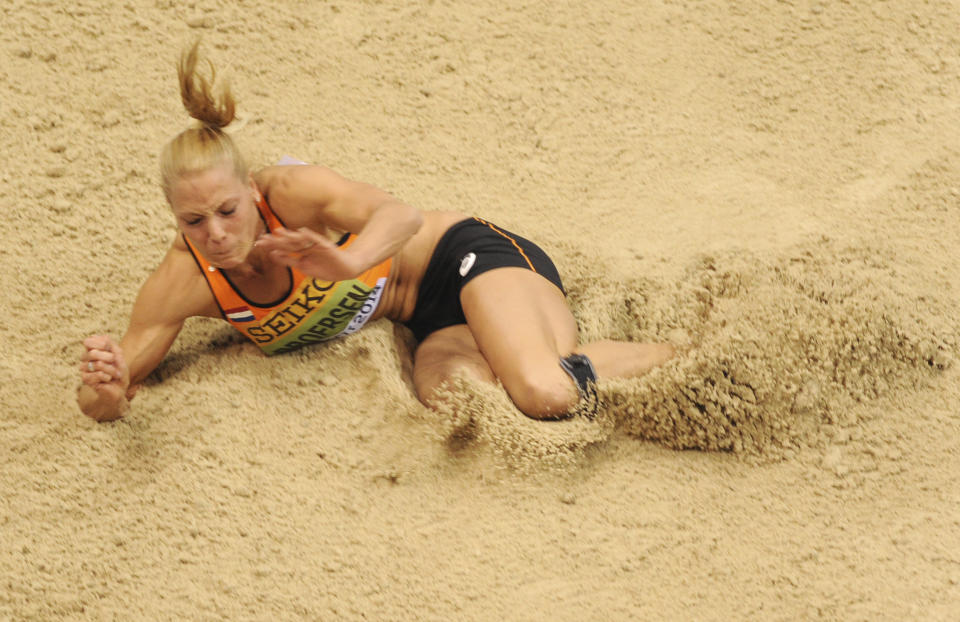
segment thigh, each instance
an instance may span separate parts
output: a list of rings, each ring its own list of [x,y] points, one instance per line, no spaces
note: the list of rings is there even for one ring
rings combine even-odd
[[[554,383],[569,385],[570,381],[559,365],[559,359],[572,353],[577,345],[577,329],[576,322],[566,303],[566,299],[558,287],[540,275],[530,270],[510,267],[489,271],[473,279],[461,290],[461,301],[468,325],[480,351],[492,370],[512,396],[533,384]]]
[[[487,382],[495,382],[496,379],[485,358],[481,353],[471,332],[466,324],[458,324],[435,331],[420,343],[414,354],[413,380],[418,396],[422,402],[429,404],[436,389],[456,374],[463,374],[471,378]]]

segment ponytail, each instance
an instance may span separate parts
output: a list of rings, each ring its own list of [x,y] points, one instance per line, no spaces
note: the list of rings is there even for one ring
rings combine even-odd
[[[178,76],[182,101],[188,113],[202,124],[218,130],[227,126],[235,118],[235,100],[228,85],[224,85],[219,99],[212,93],[212,86],[216,77],[216,71],[212,63],[208,61],[210,72],[210,81],[197,72],[199,39],[189,49],[184,51],[178,65]]]
[[[197,71],[199,40],[182,53],[177,69],[182,103],[190,116],[199,122],[197,126],[183,131],[175,137],[162,149],[160,166],[162,187],[169,202],[172,184],[184,174],[201,172],[215,166],[229,163],[240,178],[245,180],[248,171],[244,159],[231,138],[222,130],[235,119],[236,102],[228,85],[224,85],[218,94],[212,89],[217,75],[213,64],[208,61],[210,72],[209,80]]]

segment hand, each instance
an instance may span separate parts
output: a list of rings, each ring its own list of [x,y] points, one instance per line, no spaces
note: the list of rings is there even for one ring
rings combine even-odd
[[[306,227],[302,227],[295,231],[283,228],[276,228],[273,232],[263,235],[256,241],[255,246],[266,251],[273,260],[296,269],[311,277],[324,280],[337,281],[354,278],[360,274],[364,268],[348,250],[342,249],[325,237]]]
[[[119,403],[124,397],[131,398],[136,391],[136,387],[131,391],[129,387],[129,369],[124,359],[121,347],[109,336],[98,335],[89,337],[82,343],[86,349],[81,359],[80,369],[82,382],[93,389],[99,396]]]

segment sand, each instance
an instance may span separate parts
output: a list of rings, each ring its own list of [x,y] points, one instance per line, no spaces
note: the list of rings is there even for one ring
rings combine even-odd
[[[430,2],[57,2],[5,0],[0,38],[0,190],[7,226],[0,252],[0,373],[0,620],[582,620],[693,619],[954,620],[960,615],[960,368],[957,364],[960,237],[960,14],[951,2],[592,2],[588,3]],[[597,421],[535,422],[522,417],[496,387],[454,382],[446,411],[430,412],[416,401],[409,380],[409,334],[383,320],[344,340],[268,360],[219,321],[193,319],[120,422],[98,425],[77,411],[79,341],[93,333],[122,334],[136,291],[177,233],[156,181],[158,149],[188,122],[176,92],[174,61],[197,36],[240,100],[235,136],[253,163],[268,164],[287,154],[378,185],[424,210],[452,208],[479,214],[540,242],[556,258],[584,337],[674,341],[683,355],[642,379],[602,382],[603,411]]]

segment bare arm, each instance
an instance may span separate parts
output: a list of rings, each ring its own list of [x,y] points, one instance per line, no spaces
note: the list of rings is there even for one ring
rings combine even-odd
[[[163,359],[182,327],[184,320],[191,315],[197,315],[198,307],[205,302],[194,287],[183,286],[190,266],[184,264],[181,251],[172,248],[161,265],[143,284],[134,305],[128,330],[119,343],[104,335],[95,335],[84,340],[85,351],[81,361],[81,383],[78,393],[78,404],[83,413],[98,421],[112,421],[124,415],[132,398],[145,378]]]
[[[398,253],[403,246],[420,228],[424,219],[420,212],[384,191],[371,185],[346,179],[332,170],[317,166],[293,166],[271,176],[269,196],[274,207],[294,212],[293,222],[312,223],[358,234],[356,240],[347,248],[340,248],[307,226],[292,230],[281,230],[261,238],[257,244],[280,260],[319,278],[334,280],[354,277],[371,267]]]

